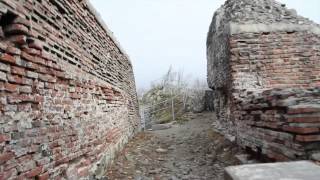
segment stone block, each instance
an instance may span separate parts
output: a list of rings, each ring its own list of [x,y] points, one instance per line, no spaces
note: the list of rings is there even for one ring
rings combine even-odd
[[[236,166],[230,166],[225,169],[225,180],[283,180],[287,179],[298,180],[318,180],[320,176],[320,166],[308,161],[295,161],[297,162],[274,163],[256,164]]]

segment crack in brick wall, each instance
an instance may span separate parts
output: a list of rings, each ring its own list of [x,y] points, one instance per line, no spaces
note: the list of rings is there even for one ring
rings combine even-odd
[[[0,122],[0,179],[20,178],[55,179],[65,178],[69,179],[94,178],[102,177],[108,164],[115,154],[139,128],[139,120],[138,109],[132,65],[129,59],[110,32],[101,22],[87,1],[41,0],[30,1],[24,0],[2,0],[0,4]]]

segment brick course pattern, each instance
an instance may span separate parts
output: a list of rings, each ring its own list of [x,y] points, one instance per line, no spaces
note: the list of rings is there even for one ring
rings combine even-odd
[[[227,132],[237,136],[238,144],[259,154],[275,160],[283,160],[306,159],[310,158],[311,154],[320,150],[319,146],[320,142],[319,136],[320,132],[317,123],[312,121],[319,121],[320,91],[320,27],[311,21],[296,14],[294,10],[287,9],[284,4],[280,4],[273,0],[228,0],[221,8],[217,10],[213,18],[208,35],[207,44],[208,70],[208,83],[215,93],[215,108],[218,119]]]
[[[249,147],[253,150],[267,156],[270,159],[281,161],[285,161],[299,159],[310,159],[313,153],[319,152],[320,130],[320,87],[316,87],[312,88],[290,88],[265,90],[259,93],[247,92],[246,99],[241,101],[235,102],[236,110],[233,111],[235,115],[238,139],[238,143],[245,147]]]
[[[99,18],[92,7],[87,1],[66,0],[52,0],[48,1],[34,0],[1,0],[0,5],[0,130],[0,179],[68,179],[99,178],[103,177],[108,164],[115,154],[139,128],[139,120],[138,109],[132,65],[127,56],[111,33]]]

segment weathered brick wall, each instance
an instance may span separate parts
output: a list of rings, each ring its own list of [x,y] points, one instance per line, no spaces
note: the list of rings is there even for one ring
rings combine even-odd
[[[238,144],[245,148],[249,148],[254,151],[271,159],[280,160],[309,159],[313,153],[319,149],[319,125],[316,119],[320,122],[319,109],[315,109],[313,113],[300,111],[295,114],[291,113],[290,109],[299,105],[309,107],[319,107],[320,103],[319,97],[320,91],[309,92],[308,87],[319,87],[320,79],[320,35],[306,31],[300,32],[280,32],[248,33],[238,34],[230,36],[230,63],[232,79],[232,93],[229,107],[233,113],[232,117],[235,123]],[[282,91],[275,90],[268,97],[265,89],[273,89],[282,87]],[[250,92],[259,93],[254,99],[250,99]],[[300,87],[305,88],[296,91],[289,89],[291,87]],[[299,117],[300,122],[294,122],[290,117]],[[234,113],[241,109],[240,114]]]
[[[118,44],[112,34],[100,20],[90,5],[87,1],[66,0],[36,0],[32,1],[24,0],[1,0],[0,5],[0,130],[0,179],[26,178],[51,179],[77,179],[103,176],[104,171],[116,151],[120,149],[138,128],[139,120],[134,78],[131,64],[128,57]]]
[[[286,117],[289,106],[272,106],[272,100],[259,101],[265,97],[260,94],[272,89],[281,88],[283,92],[291,90],[285,88],[302,88],[297,92],[299,97],[304,96],[301,100],[301,104],[313,106],[320,105],[319,101],[312,101],[312,99],[319,96],[320,92],[315,89],[314,94],[308,93],[308,88],[320,87],[320,29],[318,25],[302,17],[297,15],[295,11],[286,9],[284,5],[271,0],[228,0],[215,14],[208,35],[207,47],[208,61],[208,85],[215,90],[215,107],[219,121],[232,134],[236,135],[239,145],[249,148],[259,154],[266,155],[277,160],[304,158],[308,158],[311,151],[319,151],[319,140],[312,142],[313,146],[302,146],[303,142],[296,142],[295,137],[299,137],[299,133],[291,131],[280,126],[272,129],[268,126],[274,126],[274,121],[285,126],[290,124],[283,119],[274,119],[274,116]],[[255,100],[249,99],[251,94],[259,94]],[[287,139],[276,139],[279,133],[284,135]],[[243,109],[243,106],[252,106],[252,109]],[[255,122],[265,124],[258,127]],[[271,148],[273,142],[278,148]],[[296,116],[306,117],[303,113]],[[260,107],[261,103],[265,103],[265,107]],[[308,124],[308,126],[317,126],[317,124]],[[318,135],[318,131],[309,134]],[[293,146],[299,144],[299,148]],[[268,115],[272,111],[273,115]]]
[[[237,103],[236,105],[238,111],[234,111],[237,121],[237,126],[238,144],[245,148],[251,147],[250,149],[262,155],[266,155],[268,158],[281,161],[300,159],[309,159],[313,153],[318,153],[320,149],[320,87],[316,88],[290,88],[266,90],[258,93],[247,92],[246,99]]]
[[[295,32],[287,31],[281,31],[279,32],[245,33],[231,35],[229,38],[230,50],[230,64],[233,82],[232,87],[235,89],[261,89],[270,88],[293,87],[310,87],[320,85],[320,34],[316,34],[308,31]]]

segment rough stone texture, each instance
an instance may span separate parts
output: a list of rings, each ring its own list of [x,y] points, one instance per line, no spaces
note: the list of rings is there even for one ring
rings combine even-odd
[[[226,167],[225,180],[318,180],[320,175],[320,167],[312,162],[304,161],[295,161],[297,162],[275,163],[257,164],[237,166]]]
[[[299,122],[292,124],[279,117],[291,116],[290,111],[293,101],[290,101],[289,97],[297,98],[296,106],[319,106],[320,102],[318,98],[320,94],[319,90],[320,82],[320,29],[318,25],[307,19],[297,15],[294,10],[288,10],[284,5],[271,0],[227,0],[225,4],[215,12],[209,31],[207,42],[208,72],[208,83],[210,88],[214,89],[215,94],[214,101],[216,113],[221,125],[227,129],[229,134],[236,135],[239,144],[256,152],[273,158],[277,160],[303,158],[309,158],[311,152],[319,150],[318,125],[310,124],[306,116],[311,114],[299,109],[295,116],[301,117]],[[278,93],[281,98],[274,96],[270,99],[264,99],[269,92]],[[285,105],[279,106],[271,103],[278,100],[287,101]],[[291,92],[294,94],[282,97],[281,93]],[[312,112],[315,119],[319,118],[318,113]],[[279,124],[276,128],[272,127],[275,123]],[[305,125],[309,127],[295,127]],[[255,99],[250,98],[255,94]],[[271,146],[276,146],[275,150]],[[298,149],[298,153],[293,152]]]
[[[205,102],[206,98],[205,95],[205,91],[203,90],[196,90],[198,91],[194,91],[190,98],[191,100],[190,104],[191,110],[192,112],[196,113],[200,113],[206,110],[206,106]]]
[[[205,110],[208,111],[214,111],[214,91],[210,90],[206,90],[205,93]]]
[[[108,164],[115,154],[134,133],[138,129],[139,119],[134,78],[131,64],[128,57],[118,44],[112,34],[100,20],[90,5],[87,1],[63,0],[38,1],[16,0],[1,0],[0,5],[0,130],[0,179],[26,179],[30,178],[45,179],[70,179],[97,178],[102,177]]]

